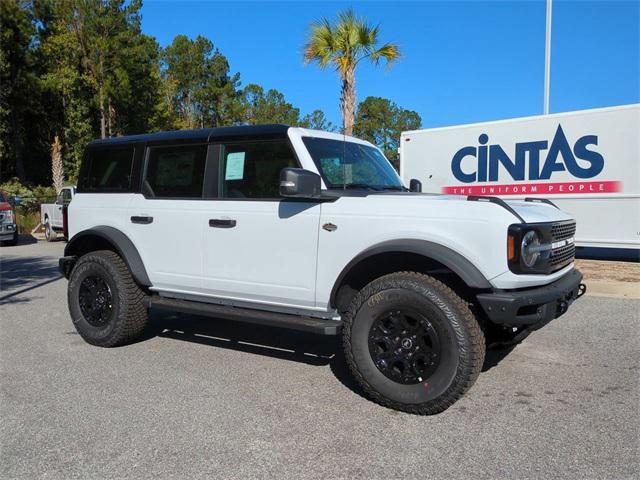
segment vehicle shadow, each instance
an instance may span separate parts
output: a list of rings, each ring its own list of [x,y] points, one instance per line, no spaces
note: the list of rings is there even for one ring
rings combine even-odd
[[[156,337],[168,338],[263,355],[315,365],[328,365],[339,347],[337,337],[315,335],[291,330],[220,319],[151,310],[150,324],[145,339]]]
[[[8,303],[11,298],[35,289],[46,284],[56,281],[62,277],[59,272],[56,264],[51,257],[41,256],[33,257],[3,257],[0,261],[0,303]]]
[[[238,351],[317,366],[329,366],[333,374],[344,385],[361,396],[361,391],[351,376],[343,356],[340,340],[341,336],[323,336],[281,328],[271,327],[228,320],[159,311],[152,311],[148,328],[140,341],[144,341],[156,337],[167,338]]]
[[[19,237],[18,241],[18,245],[27,245],[34,244],[38,242],[38,239],[31,234],[20,234]]]
[[[152,311],[149,326],[140,342],[157,337],[166,338],[233,350],[317,366],[329,366],[336,378],[345,386],[362,396],[362,392],[351,375],[344,359],[340,336],[323,336],[290,330],[227,320],[158,311]],[[482,371],[485,372],[498,365],[515,347],[517,343],[488,349]]]

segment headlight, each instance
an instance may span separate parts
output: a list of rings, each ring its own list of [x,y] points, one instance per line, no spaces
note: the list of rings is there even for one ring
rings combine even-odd
[[[12,210],[5,210],[0,212],[4,213],[4,217],[7,222],[13,223],[14,219],[14,216]]]
[[[520,248],[522,262],[526,267],[531,268],[535,265],[540,256],[540,238],[536,231],[530,230],[523,237],[521,243],[521,250]]]

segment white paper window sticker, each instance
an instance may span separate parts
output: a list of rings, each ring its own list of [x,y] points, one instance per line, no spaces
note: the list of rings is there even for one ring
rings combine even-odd
[[[225,180],[242,180],[243,178],[245,157],[245,152],[234,152],[228,154],[226,163]]]
[[[344,171],[344,183],[346,184],[353,183],[353,165],[351,164],[345,164],[343,165]]]

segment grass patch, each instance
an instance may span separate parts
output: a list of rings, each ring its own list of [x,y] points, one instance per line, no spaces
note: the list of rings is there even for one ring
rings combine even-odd
[[[31,212],[29,213],[16,213],[16,221],[18,228],[19,234],[28,234],[39,224],[40,220],[40,212]]]

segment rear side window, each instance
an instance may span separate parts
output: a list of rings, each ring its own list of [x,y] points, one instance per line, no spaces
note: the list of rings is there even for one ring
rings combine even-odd
[[[85,155],[85,160],[86,164],[81,175],[79,183],[80,188],[84,191],[97,192],[128,192],[131,188],[132,169],[134,156],[134,147],[122,147],[124,148],[100,149],[89,149]]]
[[[158,147],[150,147],[148,158],[145,178],[143,184],[143,192],[146,197],[157,198],[200,198],[203,194],[203,185],[206,157],[206,145],[190,145],[186,146]]]
[[[285,140],[232,143],[222,145],[222,149],[221,198],[245,198],[276,199],[280,198],[279,189],[279,176],[282,169],[288,167],[298,167],[297,161],[291,148]]]

